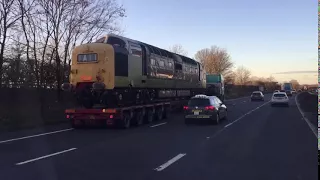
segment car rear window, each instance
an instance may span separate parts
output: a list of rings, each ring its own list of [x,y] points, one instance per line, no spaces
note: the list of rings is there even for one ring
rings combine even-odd
[[[261,93],[257,92],[255,92],[251,94],[255,95],[261,95]]]
[[[277,97],[285,97],[287,95],[283,94],[275,94],[272,96]]]
[[[208,99],[195,98],[190,100],[189,99],[188,106],[206,106],[210,105],[210,100]]]

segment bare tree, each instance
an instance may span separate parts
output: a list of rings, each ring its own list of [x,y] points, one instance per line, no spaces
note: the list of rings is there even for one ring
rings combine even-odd
[[[230,71],[230,72],[224,75],[224,80],[225,84],[234,84],[235,82],[235,73],[232,71]]]
[[[15,25],[17,21],[21,18],[22,14],[19,10],[18,5],[15,0],[0,0],[0,88],[2,84],[3,67],[4,59],[4,54],[6,47],[6,45],[10,31]]]
[[[225,49],[220,48],[216,46],[212,46],[211,48],[208,48],[200,50],[195,54],[195,58],[203,64],[207,73],[212,74],[222,74],[225,76],[228,72],[229,74],[232,67],[233,67],[233,63],[230,56]]]
[[[37,0],[41,9],[40,13],[48,19],[48,25],[52,28],[51,41],[55,53],[54,57],[56,66],[56,80],[58,87],[66,79],[64,71],[70,63],[70,55],[73,48],[79,43],[91,42],[95,38],[106,32],[112,32],[117,31],[116,22],[119,18],[124,17],[125,11],[123,7],[117,4],[115,0],[93,0],[89,1],[85,0],[54,0],[49,2],[46,0]]]
[[[298,81],[293,79],[289,82],[292,84],[292,88],[295,89],[299,89],[300,85]]]
[[[250,79],[251,74],[250,70],[249,70],[243,66],[240,66],[236,69],[235,74],[235,81],[237,85],[246,85]]]
[[[188,54],[188,52],[181,46],[183,45],[178,44],[176,44],[174,45],[168,48],[170,49],[167,49],[171,52],[185,56],[189,55]]]

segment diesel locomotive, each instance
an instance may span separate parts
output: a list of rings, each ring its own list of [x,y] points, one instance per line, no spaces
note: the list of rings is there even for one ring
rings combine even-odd
[[[152,45],[113,34],[109,34],[99,39],[95,42],[76,46],[72,53],[70,76],[69,83],[62,83],[62,89],[66,91],[73,91],[75,94],[79,103],[86,108],[92,108],[95,103],[109,107],[122,106],[133,104],[142,104],[150,102],[171,100],[174,99],[187,98],[196,94],[204,94],[206,86],[206,73],[202,64],[190,58],[156,47]]]

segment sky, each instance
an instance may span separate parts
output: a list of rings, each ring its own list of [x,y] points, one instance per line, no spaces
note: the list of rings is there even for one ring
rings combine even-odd
[[[317,84],[318,50],[318,33],[317,29],[318,19],[317,13],[318,7],[318,2],[314,0],[270,0],[266,1],[246,0],[135,0],[118,0],[126,8],[127,16],[121,22],[124,31],[123,35],[126,37],[148,43],[156,46],[160,48],[166,49],[175,44],[181,44],[184,49],[188,51],[188,56],[193,58],[195,53],[199,50],[205,48],[209,48],[214,45],[227,49],[236,67],[242,65],[250,70],[253,76],[262,76],[267,77],[271,75],[280,82],[295,79],[301,83],[313,84]],[[275,74],[281,72],[290,72],[293,71],[312,71],[315,73],[305,73]]]

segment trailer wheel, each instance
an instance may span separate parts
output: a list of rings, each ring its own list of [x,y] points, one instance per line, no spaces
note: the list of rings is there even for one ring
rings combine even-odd
[[[168,119],[170,116],[170,108],[169,107],[165,107],[164,109],[163,116],[164,119]]]
[[[162,120],[163,118],[163,109],[161,107],[156,110],[157,120]]]
[[[141,111],[137,111],[135,117],[135,123],[138,127],[139,126],[143,124],[143,113]]]
[[[121,128],[126,129],[130,128],[131,120],[130,114],[128,113],[124,113],[123,116],[121,123]]]
[[[146,122],[148,123],[152,123],[154,119],[154,116],[153,109],[149,109],[146,114]]]

